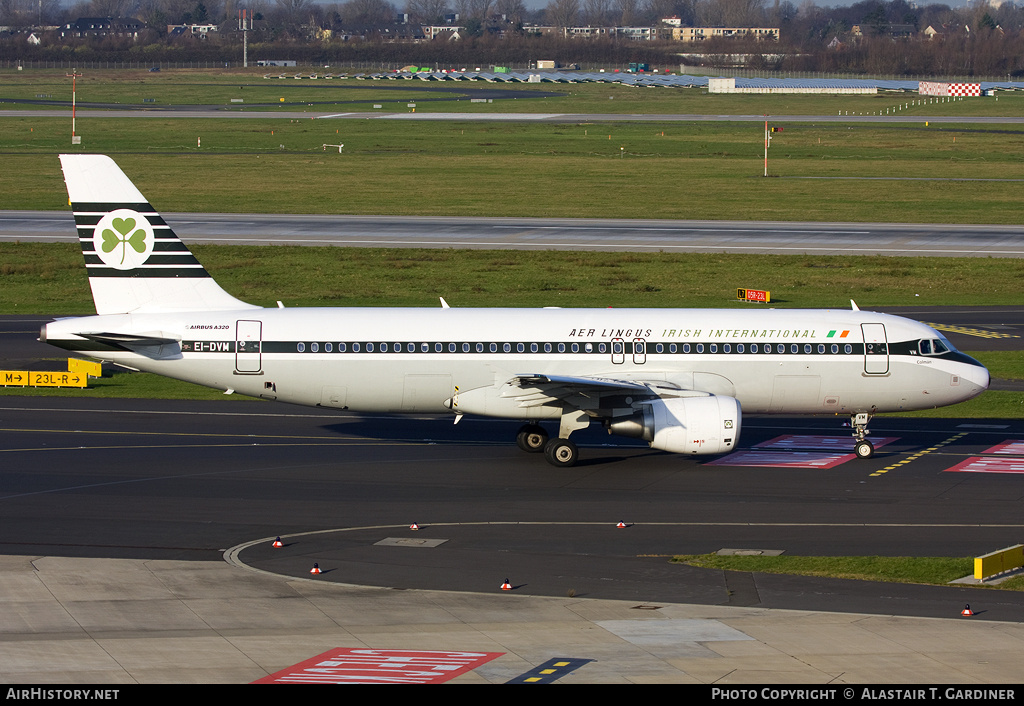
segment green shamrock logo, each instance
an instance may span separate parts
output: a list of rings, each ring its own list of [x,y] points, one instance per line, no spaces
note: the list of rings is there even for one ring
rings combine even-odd
[[[152,226],[144,215],[131,209],[117,209],[106,214],[96,225],[93,239],[94,251],[105,266],[124,271],[131,270],[142,266],[149,258],[155,246],[155,234]]]
[[[111,224],[115,230],[106,229],[102,230],[102,251],[109,254],[120,245],[122,249],[120,264],[124,264],[127,247],[131,246],[137,253],[142,254],[146,249],[146,232],[141,228],[131,232],[135,228],[136,222],[134,218],[114,218]]]

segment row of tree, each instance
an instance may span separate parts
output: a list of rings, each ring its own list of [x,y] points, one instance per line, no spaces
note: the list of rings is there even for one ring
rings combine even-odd
[[[865,0],[846,7],[818,7],[808,0],[798,7],[787,0],[551,0],[543,10],[528,11],[521,0],[406,0],[402,9],[413,23],[444,25],[446,15],[458,13],[464,36],[460,41],[401,46],[374,29],[394,25],[399,8],[385,0],[353,0],[332,5],[303,0],[93,0],[62,10],[58,0],[0,0],[0,26],[62,25],[82,16],[137,17],[152,28],[142,41],[108,39],[89,42],[49,37],[43,46],[30,48],[15,35],[0,40],[0,58],[23,58],[100,57],[111,61],[121,54],[180,60],[185,54],[208,60],[235,60],[240,37],[235,19],[242,6],[260,18],[259,31],[250,35],[251,58],[266,50],[274,58],[337,64],[349,60],[448,65],[512,64],[523,65],[538,58],[593,65],[616,65],[633,60],[668,66],[679,64],[679,51],[701,51],[709,55],[748,54],[750,65],[760,69],[901,75],[1024,76],[1024,7],[1006,1],[996,8],[981,0],[960,9],[938,4],[913,5],[905,0]],[[689,26],[780,27],[780,43],[708,42],[696,47],[671,43],[566,39],[537,33],[531,25],[565,26],[656,25],[661,18],[675,16]],[[167,24],[221,24],[222,31],[203,43],[165,38]],[[914,37],[893,38],[896,26],[916,30]],[[340,37],[356,34],[366,41],[343,41]],[[937,34],[929,40],[920,32],[929,27]],[[333,29],[332,39],[318,29]]]
[[[355,25],[393,23],[400,12],[408,15],[410,23],[443,24],[447,16],[458,15],[460,25],[472,20],[485,23],[500,16],[506,23],[565,26],[622,26],[653,25],[667,17],[678,17],[684,26],[760,26],[785,27],[784,39],[789,42],[842,33],[857,25],[880,28],[890,24],[914,25],[917,29],[957,26],[977,28],[985,24],[1013,33],[1024,27],[1024,6],[1008,1],[993,6],[986,0],[973,0],[967,5],[955,8],[945,4],[918,4],[902,0],[864,0],[842,7],[820,7],[807,0],[798,6],[789,0],[550,0],[543,9],[528,10],[522,0],[353,0],[325,4],[311,0],[88,0],[65,6],[58,0],[0,0],[0,26],[62,25],[79,17],[134,17],[152,25],[186,23],[234,24],[239,10],[246,9],[272,24],[326,25],[336,21]]]

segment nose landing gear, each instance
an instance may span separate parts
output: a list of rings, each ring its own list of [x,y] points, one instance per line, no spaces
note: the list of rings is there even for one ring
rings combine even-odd
[[[850,425],[853,429],[853,436],[855,440],[855,453],[858,458],[866,459],[872,457],[874,453],[874,445],[866,438],[870,432],[867,427],[873,414],[866,412],[862,412],[851,415]]]

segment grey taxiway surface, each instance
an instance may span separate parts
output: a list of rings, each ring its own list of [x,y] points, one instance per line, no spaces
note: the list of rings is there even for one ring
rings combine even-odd
[[[1017,226],[914,224],[642,220],[346,216],[259,214],[162,214],[185,242],[264,245],[275,244],[335,246],[633,251],[766,253],[837,255],[866,255],[1024,257],[1024,228]],[[65,242],[74,241],[74,223],[70,213],[30,211],[0,211],[0,241]]]

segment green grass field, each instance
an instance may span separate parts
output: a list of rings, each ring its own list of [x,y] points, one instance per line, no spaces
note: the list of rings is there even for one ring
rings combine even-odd
[[[851,298],[861,307],[959,305],[1008,305],[1020,303],[1024,289],[1024,261],[1001,258],[912,258],[869,256],[832,256],[469,250],[195,245],[193,251],[227,291],[248,302],[271,307],[280,299],[288,306],[435,306],[439,296],[458,307],[569,307],[734,308],[760,306],[735,300],[738,286],[770,290],[774,308],[849,308]],[[0,243],[0,313],[52,313],[79,315],[93,312],[87,279],[78,244]]]
[[[277,120],[79,119],[82,147],[69,147],[69,123],[61,118],[0,117],[0,149],[5,165],[0,178],[6,208],[56,210],[67,207],[57,156],[61,151],[110,153],[162,211],[424,215],[464,215],[813,221],[1017,224],[1021,221],[1018,196],[1024,181],[1024,131],[944,127],[938,131],[915,126],[792,125],[772,142],[768,178],[763,178],[763,130],[755,123],[625,123],[581,125],[502,123]],[[344,154],[323,146],[344,143]]]
[[[83,144],[72,148],[67,117],[0,117],[0,149],[5,165],[0,182],[8,209],[61,209],[65,204],[56,153],[99,152],[113,155],[157,206],[164,211],[261,212],[421,215],[487,215],[514,216],[1020,224],[1018,193],[1024,180],[1024,125],[924,124],[925,116],[1016,116],[1024,113],[1024,95],[905,107],[911,96],[713,96],[694,89],[652,89],[600,84],[501,85],[517,97],[471,104],[474,92],[496,88],[493,84],[444,84],[458,94],[430,92],[437,84],[414,81],[383,82],[263,79],[261,70],[246,73],[210,71],[92,71],[80,80],[80,100],[141,105],[147,94],[162,105],[228,105],[244,93],[247,104],[272,103],[264,118],[202,120],[162,116],[128,119],[93,118],[80,111],[76,127]],[[627,122],[564,124],[509,122],[296,119],[273,117],[273,110],[369,111],[376,100],[388,111],[411,111],[406,104],[418,101],[416,111],[443,112],[670,113],[772,115],[772,125],[785,128],[772,138],[767,180],[764,175],[763,125],[759,122]],[[3,100],[70,96],[63,70],[0,73],[0,109],[32,107]],[[921,115],[921,122],[893,124],[787,122],[784,116],[877,113],[898,104],[902,115]],[[343,155],[322,145],[344,143]],[[538,91],[560,94],[540,99]]]

